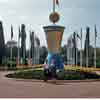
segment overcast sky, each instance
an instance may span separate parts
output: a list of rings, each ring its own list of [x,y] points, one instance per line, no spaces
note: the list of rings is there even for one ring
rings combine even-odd
[[[0,20],[4,21],[3,22],[5,38],[6,43],[9,39],[10,41],[10,29],[11,23],[14,27],[14,40],[18,40],[18,28],[20,24],[24,24],[26,25],[27,35],[27,44],[28,44],[29,32],[30,29],[34,31],[37,35],[41,41],[41,45],[46,45],[45,36],[42,26],[51,24],[49,21],[48,17],[52,10],[52,0],[0,0]],[[63,38],[62,45],[66,44],[68,37],[74,32],[72,31],[76,31],[80,32],[80,29],[82,26],[83,30],[83,37],[85,40],[86,31],[85,33],[86,27],[87,26],[89,26],[91,29],[91,44],[94,45],[94,24],[98,25],[97,26],[98,33],[97,42],[97,46],[99,46],[100,47],[100,9],[100,0],[59,0],[60,4],[58,8],[57,6],[57,9],[61,15],[61,18],[58,24],[66,27]],[[28,45],[27,46],[28,49]]]

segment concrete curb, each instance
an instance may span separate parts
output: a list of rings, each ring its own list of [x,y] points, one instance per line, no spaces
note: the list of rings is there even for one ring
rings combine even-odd
[[[89,79],[89,80],[49,80],[47,82],[51,82],[52,83],[52,82],[58,82],[58,83],[61,82],[61,83],[100,82],[100,80],[97,79]],[[36,79],[15,79],[15,78],[8,78],[8,79],[10,79],[10,80],[14,80],[14,81],[23,81],[23,82],[44,82],[44,80],[36,80]],[[7,78],[7,77],[6,77]]]
[[[46,82],[52,82],[50,83],[54,82],[58,82],[59,84],[59,82],[64,83],[74,83],[87,82],[100,82],[100,79],[88,79],[84,80],[49,80]],[[4,73],[4,77],[7,79],[17,81],[30,82],[44,82],[44,80],[32,79],[26,79],[14,78],[10,78],[6,77],[7,74],[12,73],[14,72],[9,72],[5,74]],[[99,73],[99,75],[100,75],[100,74]]]

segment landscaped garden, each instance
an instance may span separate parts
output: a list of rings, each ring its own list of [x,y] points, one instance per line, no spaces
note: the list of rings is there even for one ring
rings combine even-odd
[[[57,79],[60,80],[79,80],[94,79],[100,79],[100,75],[97,75],[95,72],[95,70],[100,70],[98,69],[92,68],[88,68],[74,67],[65,67],[65,69],[63,70],[59,70],[61,71],[57,72]],[[13,73],[6,75],[6,77],[10,78],[25,79],[32,79],[43,80],[44,78],[43,68],[34,68],[36,69],[27,70],[23,70],[17,71]]]

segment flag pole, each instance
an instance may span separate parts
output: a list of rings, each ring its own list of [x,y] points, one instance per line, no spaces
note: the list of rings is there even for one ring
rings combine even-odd
[[[96,69],[96,37],[95,40],[95,44],[94,55],[94,65]]]
[[[82,60],[83,62],[82,55],[83,57],[82,52],[82,27],[81,30],[81,45],[80,56],[80,65],[82,68]]]
[[[12,66],[12,43],[11,45],[11,58],[10,56],[11,62],[11,68]],[[12,38],[11,41],[12,42]]]
[[[77,48],[78,50],[77,45],[77,36],[75,34],[76,40],[76,68],[77,66],[77,59],[78,61],[77,56],[77,52],[78,54]],[[76,31],[76,33],[77,33],[77,32]]]
[[[29,65],[31,65],[31,39],[29,39]],[[30,34],[31,36],[31,32],[30,30]],[[31,38],[31,37],[30,36],[30,38]]]
[[[55,13],[55,0],[53,0],[53,13]]]
[[[18,42],[18,66],[20,63],[20,45],[19,47],[20,43],[20,28],[19,26],[19,31]]]
[[[18,40],[18,66],[19,64],[19,57],[20,59],[19,54],[19,37]]]
[[[71,34],[71,66],[73,66],[73,61],[72,50],[73,46],[72,48],[72,38],[73,38]]]
[[[88,69],[88,65],[89,61],[88,63],[89,60],[88,55],[89,55],[88,50],[89,52],[88,46],[86,46],[86,66]]]
[[[35,49],[34,44],[35,44],[34,41],[35,43],[34,39],[35,35],[33,31],[32,32],[32,39],[31,43],[32,49],[31,47],[32,53],[32,64],[35,65],[35,55],[34,57],[35,52],[34,54]]]
[[[11,24],[11,42],[12,42],[13,34],[13,28]],[[11,68],[12,66],[12,44],[11,45],[11,53],[10,57],[11,61]]]
[[[18,66],[20,63],[20,52],[19,47],[20,49],[19,45],[20,41],[19,43],[19,38],[18,40]]]
[[[86,49],[86,56],[87,54],[86,61],[86,65],[88,69],[88,46]]]
[[[97,35],[96,24],[95,26],[95,42],[94,55],[94,66],[96,69],[96,39]]]

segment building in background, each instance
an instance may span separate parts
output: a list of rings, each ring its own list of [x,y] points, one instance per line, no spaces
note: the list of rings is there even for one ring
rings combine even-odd
[[[13,41],[8,41],[6,44],[7,49],[8,48],[12,46],[15,47],[17,47],[17,41],[11,40]]]
[[[10,49],[12,46],[12,58],[16,58],[17,56],[17,48],[18,50],[17,45],[17,41],[11,40],[13,41],[8,41],[6,44],[6,58],[10,58]]]

